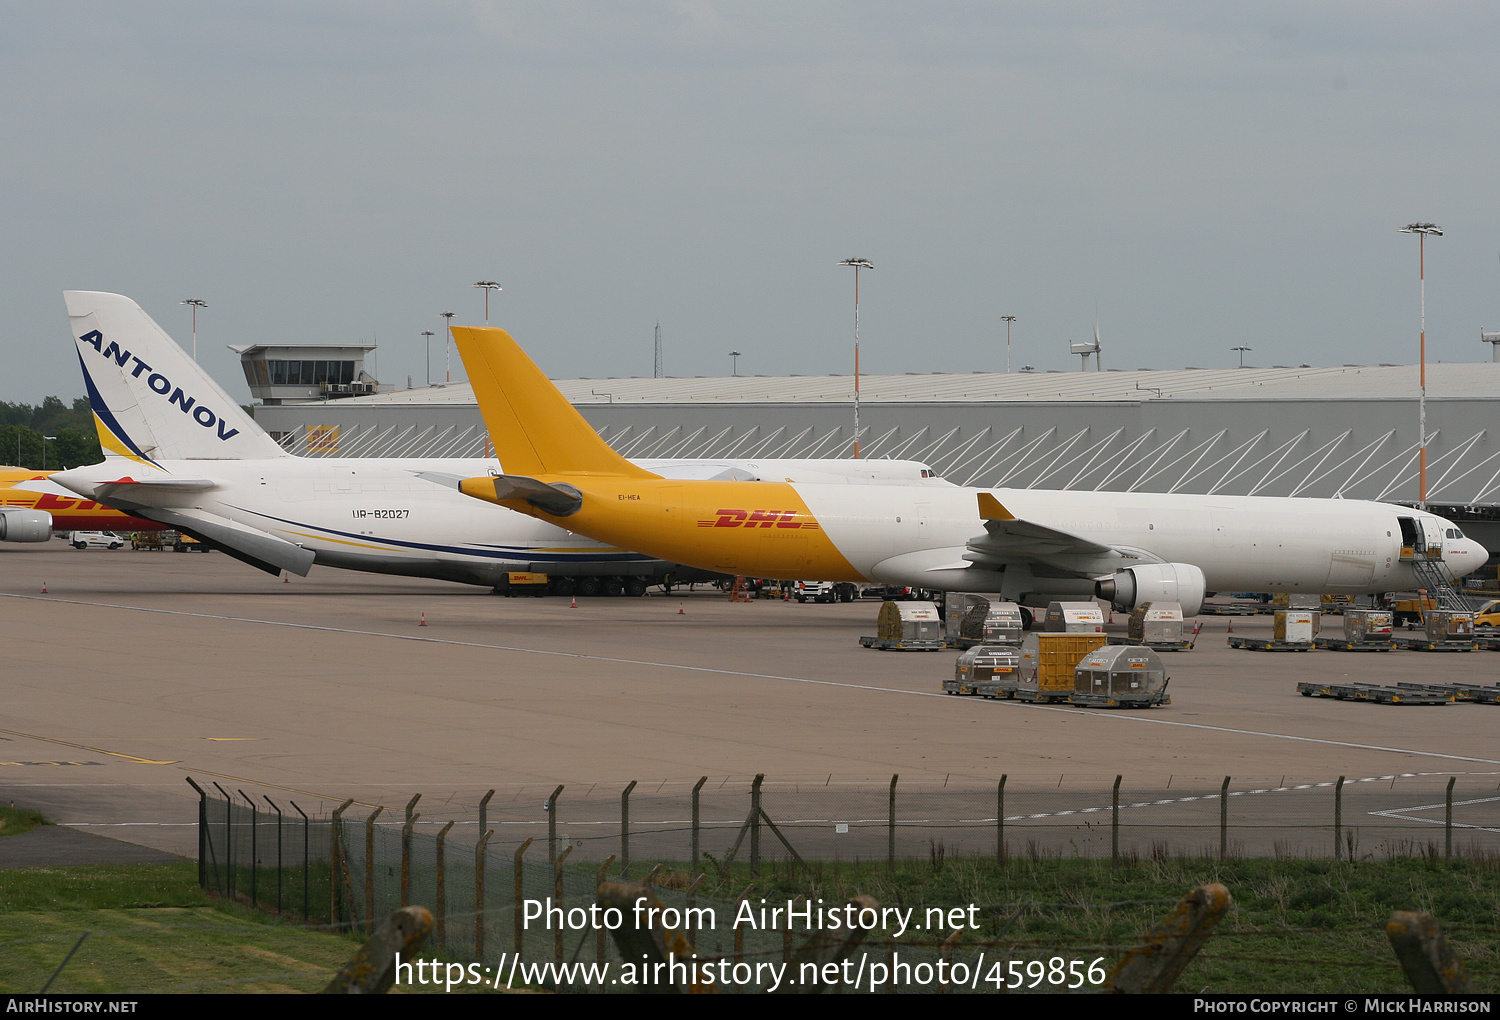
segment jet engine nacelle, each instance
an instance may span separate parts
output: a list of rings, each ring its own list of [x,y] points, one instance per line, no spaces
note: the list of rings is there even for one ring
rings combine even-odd
[[[0,511],[0,541],[15,542],[45,542],[50,540],[52,532],[52,515],[45,511],[18,509]]]
[[[1131,609],[1145,602],[1167,601],[1180,603],[1185,618],[1199,614],[1206,592],[1206,579],[1202,570],[1195,565],[1182,563],[1165,563],[1140,565],[1117,572],[1109,579],[1097,583],[1096,594],[1122,609]]]

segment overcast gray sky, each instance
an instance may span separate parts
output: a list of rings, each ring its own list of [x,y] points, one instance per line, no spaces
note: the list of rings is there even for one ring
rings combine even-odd
[[[425,380],[421,334],[454,309],[457,324],[482,322],[481,278],[503,284],[491,311],[554,376],[651,375],[653,326],[661,322],[669,375],[727,374],[733,348],[745,374],[850,372],[852,277],[837,261],[859,254],[877,265],[861,282],[863,372],[1003,370],[1003,314],[1015,314],[1016,367],[1076,368],[1067,343],[1091,336],[1097,306],[1108,367],[1230,366],[1243,343],[1253,364],[1414,362],[1418,327],[1417,240],[1397,232],[1409,220],[1433,220],[1448,232],[1427,246],[1429,351],[1435,361],[1488,361],[1480,327],[1500,328],[1500,214],[1496,200],[1500,5],[1484,3],[835,3],[184,2],[6,2],[0,3],[0,113],[4,227],[0,269],[0,400],[81,395],[60,290],[111,290],[132,296],[181,343],[189,339],[188,297],[198,298],[201,359],[230,392],[249,399],[230,343],[377,340],[382,381]]]

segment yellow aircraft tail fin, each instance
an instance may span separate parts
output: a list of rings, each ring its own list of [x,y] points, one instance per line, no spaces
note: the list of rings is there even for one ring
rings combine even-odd
[[[452,332],[471,380],[475,395],[501,464],[509,475],[587,474],[647,478],[660,477],[633,464],[612,449],[565,398],[505,330],[496,328],[452,327]]]

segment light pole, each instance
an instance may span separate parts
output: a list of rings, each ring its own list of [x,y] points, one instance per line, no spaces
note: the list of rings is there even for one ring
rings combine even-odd
[[[1426,235],[1443,236],[1443,230],[1431,222],[1413,222],[1402,228],[1401,232],[1416,234],[1419,238],[1420,324],[1419,369],[1419,498],[1418,507],[1425,511],[1427,495],[1426,460],[1427,444],[1425,398],[1425,239]]]
[[[199,308],[206,308],[206,302],[200,299],[187,299],[181,302],[181,303],[192,307],[192,356],[195,363],[197,358],[196,345],[196,313]]]
[[[46,469],[46,461],[45,457],[46,453],[46,442],[50,440],[55,441],[58,437],[42,435],[42,449],[41,466],[40,470],[45,471]]]
[[[873,270],[873,264],[865,258],[852,257],[841,261],[839,265],[853,267],[855,272],[854,307],[854,435],[854,459],[860,459],[860,446],[859,442],[860,428],[859,418],[860,398],[859,329],[859,273],[861,269]]]
[[[736,350],[729,351],[732,363],[732,377],[737,377],[737,359],[742,353]]]
[[[485,323],[488,327],[489,319],[489,299],[491,290],[499,292],[503,289],[497,282],[488,280],[475,283],[473,286],[484,290],[485,294]]]
[[[430,347],[430,341],[432,336],[436,335],[434,331],[429,330],[425,330],[420,334],[425,337],[426,347],[426,356],[425,360],[426,368],[426,377],[427,385],[431,386]]]
[[[1244,368],[1244,354],[1252,350],[1252,349],[1247,346],[1237,346],[1230,349],[1239,352],[1240,358],[1239,368]]]
[[[1002,321],[1006,322],[1006,338],[1007,366],[1006,371],[1008,375],[1012,370],[1011,353],[1011,324],[1016,320],[1016,316],[1012,315],[1001,316]]]
[[[451,320],[457,313],[450,311],[446,311],[439,314],[445,318],[445,383],[451,383],[451,350],[450,346],[451,336]]]

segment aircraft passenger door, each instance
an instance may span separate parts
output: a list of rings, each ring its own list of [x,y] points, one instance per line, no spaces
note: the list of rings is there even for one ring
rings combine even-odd
[[[692,556],[702,551],[706,543],[704,536],[700,535],[696,524],[690,528],[688,523],[693,517],[693,509],[684,507],[682,485],[669,485],[659,488],[662,509],[667,533],[679,535],[685,555]]]
[[[1212,544],[1214,548],[1231,548],[1234,544],[1234,532],[1231,519],[1234,511],[1221,507],[1210,507],[1210,522],[1212,530]]]
[[[1418,519],[1422,529],[1427,559],[1443,560],[1444,534],[1443,522],[1432,517],[1423,517]]]
[[[1410,517],[1398,517],[1401,534],[1401,549],[1400,558],[1404,561],[1412,559],[1419,549],[1423,542],[1423,535],[1415,519]]]

